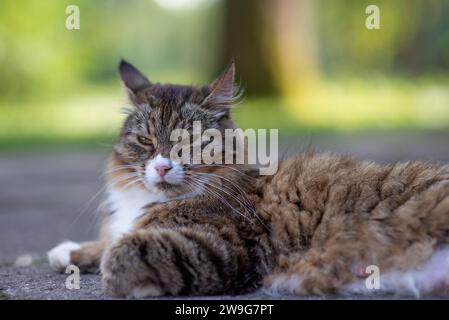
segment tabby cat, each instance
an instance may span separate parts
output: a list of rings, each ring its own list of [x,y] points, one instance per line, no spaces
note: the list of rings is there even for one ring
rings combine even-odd
[[[262,177],[252,167],[241,165],[181,164],[171,160],[169,155],[174,142],[170,141],[170,132],[177,128],[191,129],[193,121],[201,121],[203,129],[215,128],[221,131],[235,127],[229,113],[235,99],[234,63],[211,85],[199,86],[162,85],[153,83],[129,63],[122,61],[119,67],[121,78],[132,105],[107,165],[107,197],[105,214],[99,240],[80,244],[67,241],[48,252],[51,267],[60,270],[73,263],[85,271],[100,271],[105,292],[110,295],[122,297],[142,297],[168,295],[201,295],[240,294],[263,288],[266,292],[305,295],[387,292],[403,294],[430,294],[447,292],[449,276],[449,251],[445,246],[449,241],[449,166],[418,162],[411,162],[383,165],[330,154],[303,153],[281,162],[277,174]],[[373,266],[380,272],[380,291],[365,285]]]

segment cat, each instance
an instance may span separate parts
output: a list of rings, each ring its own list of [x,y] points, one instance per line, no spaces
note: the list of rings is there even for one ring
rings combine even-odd
[[[105,293],[113,296],[138,298],[156,296],[239,294],[260,290],[273,294],[319,295],[338,294],[375,294],[379,292],[419,296],[425,294],[447,293],[449,269],[449,166],[423,162],[409,162],[383,165],[328,153],[304,152],[280,162],[278,172],[273,175],[262,176],[249,165],[180,164],[170,158],[170,132],[177,127],[191,130],[192,121],[201,121],[203,128],[215,128],[221,131],[235,127],[230,113],[238,92],[234,84],[235,68],[233,62],[216,81],[204,86],[156,85],[129,63],[121,61],[118,70],[132,106],[108,161],[106,172],[107,198],[99,240],[80,244],[67,241],[48,252],[50,266],[60,271],[70,264],[76,264],[82,271],[93,272],[100,270]],[[367,271],[369,266],[377,268],[380,273],[380,288],[369,288],[365,283],[371,275]]]

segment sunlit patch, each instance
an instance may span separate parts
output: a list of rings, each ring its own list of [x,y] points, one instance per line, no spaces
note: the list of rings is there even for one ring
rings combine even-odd
[[[305,126],[319,128],[332,128],[344,131],[356,129],[373,128],[385,129],[405,127],[431,129],[448,127],[449,121],[449,111],[447,107],[449,100],[448,83],[436,84],[429,82],[404,82],[399,80],[379,78],[379,79],[362,80],[354,78],[343,78],[338,81],[324,81],[305,92],[296,93],[292,91],[286,92],[285,109],[292,118]]]
[[[217,1],[218,0],[155,0],[156,3],[161,7],[168,10],[180,10],[178,11],[187,10],[191,10],[200,9],[211,5]]]

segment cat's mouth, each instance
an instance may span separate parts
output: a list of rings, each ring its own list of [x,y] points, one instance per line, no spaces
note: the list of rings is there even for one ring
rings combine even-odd
[[[154,182],[148,185],[145,184],[148,190],[153,191],[158,191],[164,193],[165,196],[170,199],[175,198],[187,198],[192,197],[201,193],[204,187],[204,180],[198,181],[192,181],[192,175],[187,173],[186,173],[182,179],[177,179],[176,181],[172,181],[163,179],[157,182]]]
[[[178,181],[175,183],[170,181],[162,180],[161,181],[149,183],[144,183],[144,186],[151,192],[161,192],[169,199],[173,198],[177,198],[186,196],[192,192],[191,188],[183,181]]]
[[[178,184],[173,184],[166,181],[162,181],[157,183],[156,184],[157,188],[164,191],[173,189],[174,188],[178,188],[181,186]]]

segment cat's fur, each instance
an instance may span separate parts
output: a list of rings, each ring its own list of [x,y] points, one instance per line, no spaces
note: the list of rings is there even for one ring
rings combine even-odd
[[[369,293],[364,284],[366,266],[376,265],[381,271],[381,289],[388,292],[419,294],[442,292],[447,289],[449,252],[445,247],[449,240],[449,166],[418,162],[382,165],[329,154],[303,153],[280,163],[278,172],[272,176],[257,176],[252,169],[242,166],[184,166],[178,176],[179,184],[159,183],[150,186],[145,179],[152,162],[159,155],[167,157],[172,144],[169,140],[169,131],[179,127],[191,129],[192,120],[201,120],[204,128],[234,128],[229,112],[234,96],[234,65],[230,66],[221,77],[209,86],[198,87],[153,84],[129,64],[122,62],[120,68],[121,76],[133,104],[107,167],[109,213],[105,217],[100,240],[82,245],[67,242],[49,252],[50,264],[60,270],[70,262],[85,270],[94,270],[100,266],[105,292],[115,296],[133,296],[233,294],[251,291],[262,287],[274,292],[285,292],[298,294]],[[136,138],[142,135],[147,136],[153,144],[143,145]],[[195,180],[195,175],[203,175],[208,180]]]

